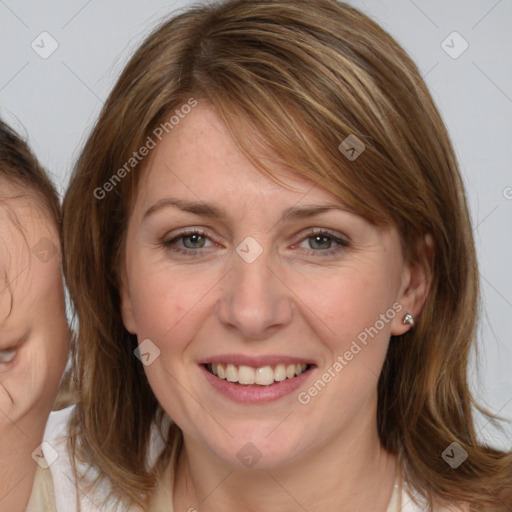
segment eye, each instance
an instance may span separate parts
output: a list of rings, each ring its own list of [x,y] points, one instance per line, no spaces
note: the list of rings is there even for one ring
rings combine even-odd
[[[202,235],[198,233],[194,233],[184,236],[180,237],[182,241],[184,247],[190,249],[197,249],[202,248],[206,245],[207,238]]]
[[[168,249],[177,252],[187,254],[198,252],[202,249],[205,249],[214,245],[212,241],[205,232],[198,230],[192,230],[190,231],[180,233],[179,235],[163,241],[163,245]]]
[[[314,249],[322,250],[331,249],[335,241],[331,236],[323,234],[318,234],[311,237],[308,237],[307,241],[308,241],[309,248]]]
[[[0,363],[1,363],[5,364],[11,362],[17,354],[17,350],[15,349],[6,349],[4,350],[0,350]]]
[[[324,230],[318,230],[320,231],[315,231],[307,235],[298,246],[311,252],[316,253],[332,254],[350,246],[349,242],[338,235]]]

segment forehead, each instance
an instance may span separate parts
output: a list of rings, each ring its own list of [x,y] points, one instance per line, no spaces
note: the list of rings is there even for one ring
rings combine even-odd
[[[14,301],[25,296],[25,292],[27,287],[29,255],[30,249],[25,238],[25,234],[23,226],[14,214],[9,210],[4,207],[0,207],[0,325],[3,331],[6,327],[3,322],[8,319],[13,312]]]
[[[260,161],[270,175],[266,175],[251,162],[239,148],[226,127],[214,110],[206,105],[199,105],[171,132],[165,136],[155,150],[147,169],[140,180],[138,195],[142,202],[172,192],[194,200],[217,198],[226,208],[237,202],[243,202],[243,198],[257,196],[259,200],[284,200],[297,201],[306,196],[309,201],[320,200],[341,203],[339,197],[323,188],[312,180],[281,164],[276,164],[267,153]]]
[[[46,249],[45,256],[49,257],[51,252],[57,252],[58,242],[57,228],[52,223],[49,217],[37,203],[34,194],[22,195],[18,189],[17,195],[12,195],[6,200],[6,187],[1,187],[2,201],[0,208],[0,328],[5,329],[4,321],[8,318],[20,315],[33,305],[34,301],[40,300],[43,294],[55,284],[55,263],[50,258],[44,268],[37,264],[46,259],[37,251],[40,246]]]

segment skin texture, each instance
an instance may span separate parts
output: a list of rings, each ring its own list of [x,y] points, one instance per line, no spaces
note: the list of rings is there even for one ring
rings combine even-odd
[[[64,295],[60,270],[60,257],[57,230],[40,207],[33,206],[40,200],[24,189],[0,182],[2,197],[11,197],[1,204],[9,208],[0,208],[1,239],[0,244],[0,270],[2,277],[0,295],[0,509],[15,512],[25,510],[37,466],[30,454],[41,444],[45,425],[55,399],[58,385],[66,363],[69,339],[69,331],[65,314]],[[30,250],[34,247],[49,251],[36,254]],[[5,286],[10,282],[10,290]]]
[[[309,217],[281,219],[288,208],[324,205],[343,207],[335,195],[286,170],[272,169],[288,184],[286,188],[263,176],[239,151],[215,112],[201,104],[162,140],[141,180],[128,225],[121,291],[122,314],[126,328],[141,340],[149,339],[160,349],[160,356],[144,369],[158,400],[184,433],[184,450],[179,462],[181,470],[175,485],[175,510],[237,510],[296,511],[299,504],[308,510],[385,510],[391,495],[395,474],[395,460],[380,447],[376,425],[377,383],[391,334],[403,334],[409,327],[401,323],[404,313],[419,314],[427,292],[427,283],[420,267],[408,265],[402,257],[398,233],[393,227],[382,231],[357,215],[337,208]],[[221,395],[207,381],[198,363],[206,358],[227,353],[255,356],[280,354],[303,358],[317,365],[299,391],[308,389],[351,345],[353,340],[397,302],[402,308],[308,405],[299,404],[296,392],[267,404],[238,404]],[[187,212],[171,205],[144,216],[148,209],[164,198],[206,203],[224,211],[223,218]],[[251,263],[245,262],[234,249],[248,236],[254,237],[264,252]],[[179,237],[186,228],[196,228],[206,236],[203,249],[191,248],[185,255],[177,251],[193,240]],[[255,444],[262,458],[249,470],[236,455],[247,442]],[[330,239],[316,245],[313,232],[320,229],[349,242],[347,248]]]

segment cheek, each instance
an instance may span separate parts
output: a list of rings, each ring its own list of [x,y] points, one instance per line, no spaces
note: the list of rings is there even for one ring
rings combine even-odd
[[[364,333],[371,329],[374,339],[377,335],[373,329],[377,323],[378,337],[388,340],[391,327],[391,321],[394,314],[392,307],[394,301],[396,285],[391,277],[385,272],[369,267],[363,271],[352,269],[339,269],[323,276],[317,275],[315,279],[309,279],[295,282],[294,286],[298,296],[304,304],[303,315],[309,317],[309,323],[315,326],[315,330],[331,348],[332,352],[344,351],[350,344],[355,339],[362,333],[360,338],[364,339]]]
[[[165,280],[161,278],[149,278],[130,290],[136,293],[134,307],[135,320],[137,327],[137,336],[141,353],[149,354],[148,363],[143,366],[149,384],[159,402],[170,417],[179,424],[183,417],[190,419],[186,413],[190,406],[190,387],[188,370],[190,359],[187,348],[191,345],[203,323],[206,308],[211,309],[199,300],[204,293],[198,294],[198,289],[191,289],[189,280],[183,280],[176,277]]]
[[[34,407],[48,402],[48,395],[52,400],[57,385],[54,367],[49,360],[44,346],[38,345],[38,340],[29,340],[19,351],[11,367],[3,373],[0,386],[2,390],[2,404],[6,403],[12,412],[12,419],[14,420],[21,415],[26,413]]]
[[[173,267],[160,269],[149,268],[145,271],[133,272],[130,281],[130,297],[138,335],[139,342],[148,338],[162,350],[170,349],[181,345],[190,338],[200,325],[206,310],[211,308],[209,292],[215,285],[215,279],[210,273],[206,275],[186,269],[182,271]]]
[[[323,279],[308,280],[307,308],[303,308],[304,316],[308,315],[309,321],[329,353],[318,372],[317,379],[310,388],[304,389],[300,399],[301,404],[315,403],[313,407],[304,409],[307,415],[322,409],[328,411],[332,419],[336,418],[332,426],[334,428],[362,410],[374,399],[378,380],[387,352],[392,322],[397,314],[395,304],[397,288],[397,274],[394,267],[382,265],[362,265],[357,268],[344,268],[327,276]],[[306,295],[306,288],[302,288],[302,294]],[[317,385],[318,380],[323,381]]]

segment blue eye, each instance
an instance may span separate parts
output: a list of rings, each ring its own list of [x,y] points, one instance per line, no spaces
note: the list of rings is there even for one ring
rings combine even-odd
[[[216,245],[207,235],[204,231],[195,229],[183,232],[174,237],[161,242],[162,246],[170,251],[188,256],[200,256],[206,250]],[[304,249],[311,254],[318,256],[327,256],[338,252],[350,245],[348,241],[333,233],[328,232],[324,230],[319,230],[308,233],[295,247]]]
[[[213,242],[208,238],[204,232],[198,231],[188,231],[180,234],[172,239],[163,241],[163,245],[169,250],[186,254],[197,253],[201,250],[212,246]]]
[[[196,249],[203,248],[206,243],[206,238],[200,234],[196,233],[180,237],[182,241],[184,247],[188,249]]]
[[[314,232],[305,237],[299,245],[299,247],[306,249],[313,253],[319,253],[330,254],[335,253],[345,248],[349,247],[349,242],[331,233],[323,231],[317,231],[319,232]]]
[[[334,243],[336,243],[332,236],[324,235],[316,235],[312,237],[308,237],[308,244],[311,249],[315,249],[322,250],[331,249]]]

